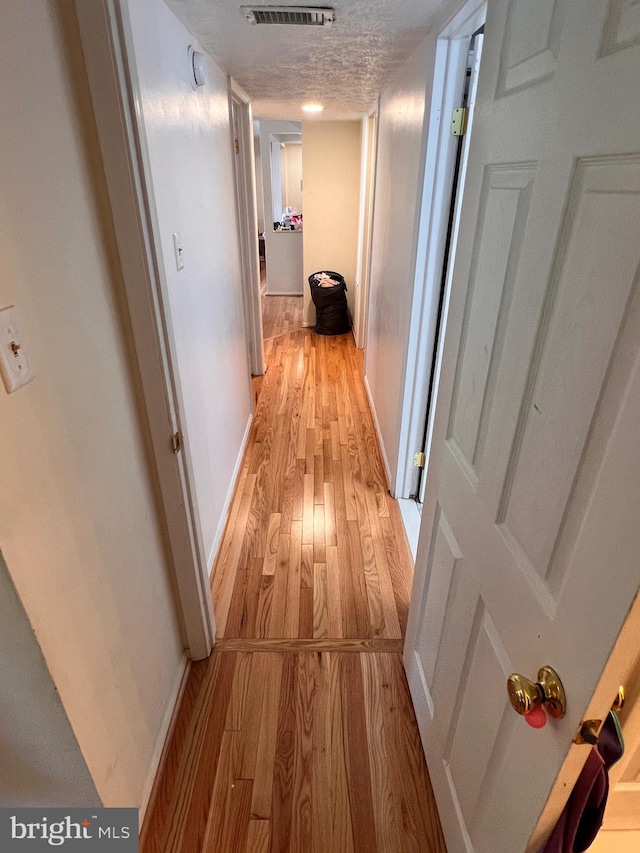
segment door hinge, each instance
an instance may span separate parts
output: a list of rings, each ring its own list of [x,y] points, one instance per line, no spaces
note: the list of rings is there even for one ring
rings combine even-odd
[[[176,432],[175,434],[171,436],[171,445],[172,451],[176,454],[180,452],[182,448],[182,442],[180,433]]]
[[[423,452],[416,452],[414,456],[414,467],[424,468],[426,464],[426,454]]]
[[[236,155],[238,155],[240,150],[240,144],[238,139],[236,137],[235,142],[235,151]]]
[[[454,136],[462,136],[466,133],[468,120],[468,115],[469,111],[467,107],[460,107],[453,110],[451,121],[451,134]]]

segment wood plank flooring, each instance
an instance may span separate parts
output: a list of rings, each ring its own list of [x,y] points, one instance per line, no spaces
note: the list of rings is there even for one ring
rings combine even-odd
[[[264,295],[262,301],[263,337],[267,339],[286,333],[300,329],[302,324],[303,296],[272,296]]]
[[[211,583],[219,637],[211,658],[193,665],[140,838],[144,853],[446,853],[403,668],[401,652],[410,592],[412,565],[396,503],[389,496],[363,384],[361,356],[349,335],[329,339],[296,327],[288,297],[266,297],[280,302],[269,308],[271,336],[265,341],[268,371],[262,383],[250,439]]]
[[[446,853],[399,654],[319,652],[311,646],[301,653],[216,651],[209,660],[193,665],[187,696],[181,710],[153,813],[144,828],[141,850],[145,853],[237,853],[413,853]]]
[[[263,379],[250,440],[212,581],[218,636],[228,638],[402,638],[405,629],[412,576],[412,564],[396,502],[389,497],[383,466],[362,381],[362,358],[350,335],[328,338],[303,329],[266,340],[267,375]]]

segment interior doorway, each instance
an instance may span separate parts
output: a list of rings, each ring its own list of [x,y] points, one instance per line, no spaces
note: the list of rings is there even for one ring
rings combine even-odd
[[[363,121],[362,147],[361,200],[358,257],[358,267],[355,283],[356,292],[355,303],[354,334],[357,347],[361,349],[366,347],[367,333],[368,303],[372,242],[374,209],[377,151],[378,119],[378,103],[376,102]]]
[[[463,89],[460,108],[456,109],[452,122],[451,133],[457,132],[455,157],[440,286],[437,309],[435,313],[435,322],[433,346],[433,356],[429,375],[422,441],[418,452],[418,464],[413,464],[414,484],[411,489],[410,498],[416,501],[420,509],[424,501],[425,478],[424,474],[428,448],[429,423],[432,406],[436,361],[435,355],[437,350],[441,327],[443,299],[447,280],[450,274],[455,252],[457,236],[457,223],[459,218],[473,121],[473,115],[484,33],[484,24],[471,35],[467,56]]]
[[[460,205],[464,189],[467,159],[473,123],[473,114],[482,47],[486,7],[485,2],[469,2],[441,33],[437,43],[429,127],[437,129],[430,133],[427,148],[421,217],[417,248],[415,283],[401,424],[398,470],[394,491],[399,502],[409,542],[415,558],[420,522],[421,497],[424,487],[422,473],[429,447],[429,404],[436,371],[436,356],[442,296],[455,252]],[[454,110],[463,110],[457,115],[464,123],[458,136],[452,133]]]
[[[180,615],[189,656],[195,661],[208,657],[215,641],[216,627],[210,592],[207,555],[199,510],[195,472],[188,441],[183,388],[178,368],[177,346],[170,316],[166,269],[162,262],[161,237],[153,187],[149,150],[143,125],[140,77],[135,71],[135,43],[127,7],[121,4],[88,4],[77,2],[76,9],[84,54],[93,58],[86,66],[127,301],[127,306],[151,438],[153,460],[175,580]]]
[[[234,158],[234,173],[237,205],[238,231],[240,240],[243,287],[243,302],[248,343],[250,371],[253,376],[262,375],[265,370],[264,347],[261,314],[261,263],[259,250],[255,159],[253,148],[253,123],[249,98],[235,82],[231,81],[230,103]]]
[[[266,269],[266,286],[263,292],[271,296],[287,296],[302,295],[302,224],[303,220],[302,199],[302,169],[301,162],[302,138],[300,122],[260,120],[258,129],[260,142],[259,154],[262,191],[261,205]]]

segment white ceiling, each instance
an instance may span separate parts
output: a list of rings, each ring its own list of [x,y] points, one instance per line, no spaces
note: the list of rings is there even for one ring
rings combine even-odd
[[[248,24],[240,7],[249,4],[248,0],[165,0],[187,28],[226,71],[231,74],[252,98],[254,115],[260,118],[300,120],[304,115],[299,108],[306,101],[319,101],[325,105],[324,119],[355,119],[370,107],[398,68],[425,37],[432,21],[448,0],[334,0],[325,0],[316,5],[334,6],[337,18],[331,28]],[[313,0],[298,0],[298,5],[313,5]],[[279,5],[277,0],[272,1],[255,5]],[[297,5],[286,1],[280,5]]]

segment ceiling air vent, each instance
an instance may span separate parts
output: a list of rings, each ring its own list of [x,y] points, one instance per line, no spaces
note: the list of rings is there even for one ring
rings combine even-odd
[[[334,8],[320,7],[292,6],[263,6],[253,7],[245,6],[241,9],[248,21],[252,24],[271,24],[330,27],[335,19],[335,12]]]

